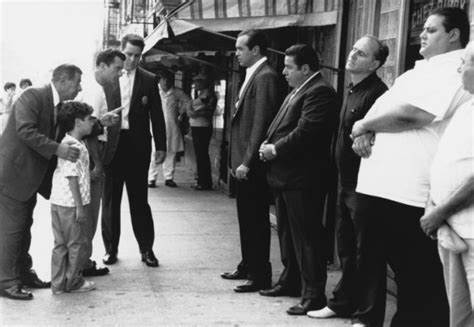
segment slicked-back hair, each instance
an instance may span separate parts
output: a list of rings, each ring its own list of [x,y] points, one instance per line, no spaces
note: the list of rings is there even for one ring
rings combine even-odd
[[[126,60],[126,56],[120,51],[115,49],[106,49],[106,50],[99,52],[96,59],[96,64],[97,68],[102,62],[108,66],[113,63],[116,57],[117,57],[124,61]]]
[[[319,71],[319,59],[317,54],[314,49],[310,46],[303,44],[296,44],[286,49],[285,54],[286,56],[290,56],[294,58],[294,61],[298,68],[300,68],[307,63],[311,71]]]
[[[24,87],[23,86],[23,85],[32,86],[32,83],[30,79],[26,78],[22,79],[21,79],[19,83],[20,88]]]
[[[459,8],[451,7],[442,7],[433,11],[430,15],[436,15],[441,16],[444,18],[442,23],[446,31],[449,32],[455,28],[459,29],[460,33],[460,40],[462,47],[465,47],[469,41],[470,35],[470,25],[468,17],[465,11]]]
[[[74,65],[70,64],[62,64],[54,69],[53,71],[52,78],[53,82],[58,82],[65,77],[68,80],[72,80],[75,78],[76,74],[82,74],[82,72],[80,68]]]
[[[64,132],[68,132],[74,129],[75,123],[76,118],[83,120],[88,116],[92,114],[93,108],[89,105],[85,103],[77,101],[67,101],[61,103],[58,109],[57,119],[59,126]]]
[[[249,49],[250,50],[254,48],[255,46],[259,46],[261,56],[265,56],[267,53],[268,42],[265,35],[262,31],[258,30],[250,29],[249,30],[245,30],[239,33],[238,37],[247,35],[248,37],[247,42],[246,44]]]
[[[375,42],[377,45],[377,50],[374,55],[374,58],[380,62],[379,67],[383,66],[386,61],[389,54],[389,48],[384,42],[380,41],[380,39],[375,36],[371,34],[367,34],[362,37],[364,38],[368,38]]]
[[[127,43],[130,43],[131,45],[139,47],[143,51],[145,44],[143,37],[140,36],[136,34],[126,34],[122,39],[121,44],[122,50],[125,48]]]
[[[6,91],[11,88],[15,87],[16,89],[16,87],[15,83],[11,82],[8,82],[4,84],[4,90]]]

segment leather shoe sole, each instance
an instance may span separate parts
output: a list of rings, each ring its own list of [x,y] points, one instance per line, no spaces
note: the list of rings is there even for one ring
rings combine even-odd
[[[20,285],[15,285],[9,288],[0,290],[0,296],[16,300],[32,300],[33,298],[33,294],[24,290]]]
[[[247,279],[247,274],[242,272],[238,270],[233,271],[235,272],[228,273],[230,272],[225,272],[220,275],[221,277],[221,278],[229,280],[243,280]]]

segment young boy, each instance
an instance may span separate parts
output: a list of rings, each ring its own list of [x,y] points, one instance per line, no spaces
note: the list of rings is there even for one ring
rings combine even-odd
[[[88,151],[82,138],[91,132],[93,123],[91,116],[93,109],[85,103],[70,101],[62,104],[58,111],[57,121],[61,129],[67,133],[61,142],[73,144],[81,151],[78,159],[75,163],[59,158],[53,177],[51,199],[52,225],[55,242],[52,254],[51,270],[52,274],[51,286],[53,294],[57,294],[65,292],[83,292],[95,289],[95,283],[83,279],[81,272],[82,264],[85,259],[84,250],[86,239],[83,224],[87,216],[87,207],[90,202],[90,189],[89,156]]]

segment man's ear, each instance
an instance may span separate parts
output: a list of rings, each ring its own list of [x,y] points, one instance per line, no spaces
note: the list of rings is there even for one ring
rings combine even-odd
[[[253,50],[251,50],[254,55],[256,55],[260,53],[260,47],[257,45],[256,45],[251,49]]]
[[[453,28],[449,33],[449,39],[451,43],[453,43],[459,41],[460,41],[460,30],[457,28]]]
[[[310,75],[311,73],[311,72],[310,68],[308,64],[303,64],[301,67],[302,72],[306,75]]]

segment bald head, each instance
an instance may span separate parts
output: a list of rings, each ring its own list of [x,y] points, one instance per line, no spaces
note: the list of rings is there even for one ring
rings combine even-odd
[[[461,73],[463,86],[465,90],[474,95],[474,41],[470,41],[467,45],[461,67]]]

